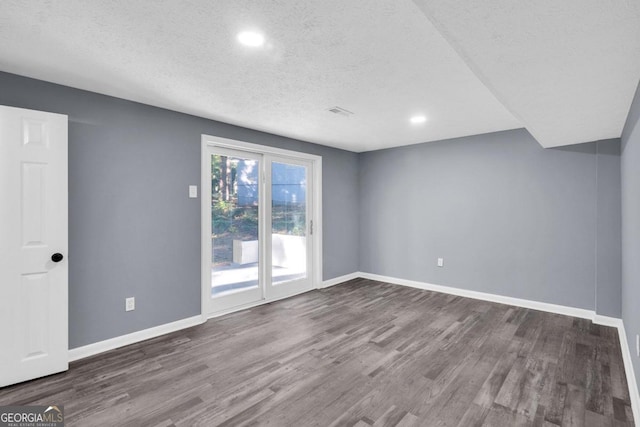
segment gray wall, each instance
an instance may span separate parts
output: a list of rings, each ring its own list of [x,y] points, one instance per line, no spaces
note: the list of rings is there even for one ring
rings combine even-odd
[[[620,223],[620,211],[614,203],[619,194],[619,139],[544,150],[526,131],[521,129],[365,153],[360,156],[360,267],[361,271],[497,294],[588,309],[619,317],[619,263],[620,241],[615,229]],[[445,268],[436,267],[437,257],[444,257]],[[598,233],[612,232],[611,236],[598,240]],[[596,308],[596,289],[602,299]],[[600,282],[596,283],[596,264]]]
[[[188,184],[199,184],[200,137],[202,133],[323,155],[324,280],[361,271],[589,309],[605,315],[621,315],[620,144],[618,139],[544,151],[524,129],[359,154],[330,148],[0,72],[0,104],[69,114],[70,242],[70,343],[72,348],[195,315],[200,311],[200,202],[185,196]],[[625,261],[640,255],[640,220],[640,173],[629,166],[640,153],[639,131],[634,130],[640,114],[638,96],[624,134],[623,179]],[[624,317],[630,337],[639,332],[630,301],[638,300],[639,263],[626,262],[624,269]],[[134,295],[137,300],[136,312],[123,313],[123,298]],[[445,268],[436,268],[436,257],[445,257]]]
[[[640,361],[635,353],[636,334],[640,334],[640,311],[637,305],[640,301],[640,85],[636,92],[634,99],[622,136],[622,159],[621,163],[622,183],[622,246],[623,250],[622,263],[622,314],[637,381],[640,385]]]
[[[192,316],[200,313],[200,200],[187,198],[187,185],[200,183],[200,139],[202,133],[321,155],[323,159],[324,280],[358,271],[358,234],[357,176],[358,154],[281,137],[97,94],[0,72],[0,104],[67,114],[69,118],[69,172],[70,348],[80,346]],[[126,296],[136,296],[136,311],[127,313],[123,310]]]
[[[616,143],[610,143],[598,142],[596,147],[597,151],[597,201],[596,272],[596,312],[601,315],[621,318],[622,257],[621,230],[621,164],[620,141],[616,139]]]

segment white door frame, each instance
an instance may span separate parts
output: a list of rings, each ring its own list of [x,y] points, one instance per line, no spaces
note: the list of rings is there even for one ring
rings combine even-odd
[[[227,311],[210,314],[208,300],[210,299],[211,273],[211,223],[210,219],[211,211],[210,200],[206,190],[211,184],[210,160],[208,156],[208,148],[213,147],[295,159],[301,159],[311,161],[313,165],[313,204],[312,208],[313,232],[312,246],[313,252],[311,271],[312,289],[319,289],[322,284],[322,268],[323,264],[322,249],[322,156],[304,153],[236,140],[203,134],[201,138],[201,314],[203,320],[265,303],[274,301],[276,299],[266,299],[244,306],[235,307]]]

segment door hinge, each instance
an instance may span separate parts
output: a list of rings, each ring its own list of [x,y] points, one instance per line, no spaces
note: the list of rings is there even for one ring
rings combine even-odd
[[[310,235],[313,235],[313,220],[310,220]]]

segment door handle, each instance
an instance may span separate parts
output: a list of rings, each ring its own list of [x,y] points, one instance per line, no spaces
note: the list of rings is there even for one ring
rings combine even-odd
[[[55,253],[51,256],[51,260],[56,263],[57,263],[63,260],[64,256],[60,253]]]

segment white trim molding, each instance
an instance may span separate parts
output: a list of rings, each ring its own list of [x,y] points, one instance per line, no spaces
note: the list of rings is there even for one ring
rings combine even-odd
[[[628,385],[632,410],[635,423],[638,424],[640,417],[640,397],[631,356],[631,349],[627,340],[627,336],[622,319],[616,319],[619,321],[617,326],[626,376]]]
[[[139,331],[76,348],[69,350],[69,361],[72,362],[108,351],[157,337],[201,324],[206,320],[200,315],[191,317]]]
[[[622,319],[613,317],[606,316],[595,314],[595,312],[594,311],[593,323],[600,325],[618,328],[622,325]]]
[[[318,289],[326,288],[352,280],[357,278],[361,278],[363,273],[356,272],[323,281],[319,287],[318,285]]]
[[[475,299],[526,308],[591,320],[595,324],[617,328],[628,387],[634,420],[640,420],[640,396],[631,357],[631,353],[622,319],[599,315],[593,310],[584,309],[535,301],[451,287],[439,285],[362,272],[358,272],[341,277],[348,277],[347,281],[354,278],[361,278],[432,291]],[[332,281],[331,285],[339,284]]]
[[[403,279],[368,273],[359,273],[360,277],[368,279],[421,289],[465,297],[474,299],[487,301],[548,312],[592,320],[593,322],[595,315],[595,311],[591,310],[560,305],[529,300],[470,290]]]

